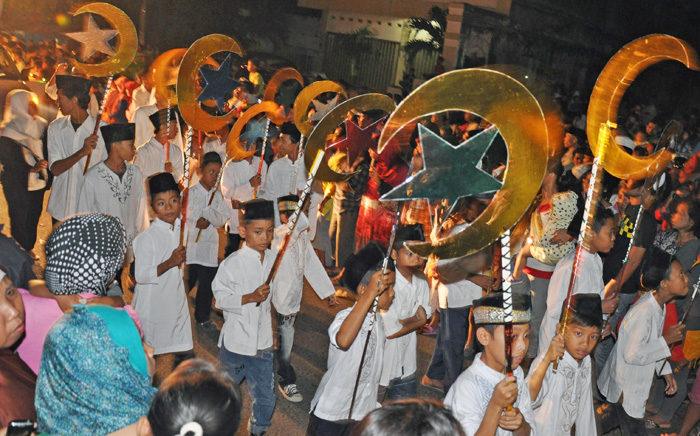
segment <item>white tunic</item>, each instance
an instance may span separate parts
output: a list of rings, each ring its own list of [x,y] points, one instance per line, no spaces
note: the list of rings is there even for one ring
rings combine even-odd
[[[222,175],[221,186],[222,194],[230,210],[229,221],[229,233],[238,234],[239,216],[238,218],[239,210],[231,208],[231,198],[243,202],[247,201],[253,198],[255,188],[250,185],[250,179],[257,174],[260,161],[260,157],[254,156],[249,164],[247,160],[235,161],[230,159],[224,168],[224,172]],[[261,170],[262,183],[258,190],[258,198],[264,198],[267,172],[267,165],[264,161]]]
[[[542,353],[548,349],[551,341],[555,334],[556,326],[560,320],[563,305],[566,298],[575,256],[575,251],[558,261],[549,283],[547,299],[547,309],[539,331],[539,347],[538,354]],[[604,293],[602,262],[598,254],[591,254],[583,249],[581,262],[572,295],[580,293],[595,293],[600,295],[602,300]]]
[[[592,372],[590,356],[586,356],[580,364],[566,351],[564,357],[559,361],[557,374],[553,372],[551,363],[547,371],[538,397],[534,399],[532,405],[535,416],[535,429],[537,435],[569,435],[575,423],[577,436],[587,436],[596,434],[596,427],[592,393]],[[531,366],[530,375],[542,362],[546,352],[537,357]],[[531,377],[527,377],[528,384]]]
[[[471,366],[460,375],[450,389],[444,401],[445,406],[449,408],[460,423],[467,436],[473,436],[478,430],[480,426],[496,385],[505,378],[505,375],[490,368],[481,359],[481,353],[477,353]],[[518,387],[518,396],[514,404],[520,411],[524,419],[531,427],[531,435],[539,434],[534,431],[534,416],[531,406],[529,391],[522,369],[518,367],[514,372]],[[513,433],[499,427],[496,432],[496,436],[509,436]]]
[[[149,141],[142,145],[138,148],[134,163],[141,171],[144,181],[149,177],[156,173],[163,172],[166,161],[166,151],[165,146],[152,137]],[[170,161],[173,166],[173,175],[176,182],[180,180],[184,174],[183,157],[181,149],[172,142],[169,142],[170,152]]]
[[[430,289],[426,280],[413,274],[411,283],[397,270],[396,276],[396,282],[394,287],[395,295],[394,299],[388,310],[379,312],[384,321],[386,335],[390,336],[400,331],[403,326],[399,321],[414,316],[419,306],[423,307],[428,318],[431,316],[431,308],[429,304]],[[416,332],[414,331],[406,335],[391,339],[387,339],[384,354],[384,361],[380,385],[387,386],[392,379],[409,377],[416,372],[417,350],[417,339]]]
[[[334,287],[313,248],[309,239],[309,223],[305,215],[301,213],[299,220],[285,252],[271,286],[272,303],[279,314],[286,315],[297,314],[300,310],[304,281],[305,277],[320,299],[324,299],[335,293]],[[275,228],[274,245],[280,250],[289,227],[289,223]]]
[[[260,253],[244,244],[242,248],[228,256],[221,264],[215,278],[212,283],[212,289],[216,302],[216,307],[223,310],[225,322],[218,340],[218,347],[224,346],[228,351],[242,355],[253,356],[260,350],[264,350],[272,347],[271,303],[269,297],[258,306],[254,303],[242,305],[242,297],[253,292],[264,283],[274,262],[275,252],[267,249],[262,262]]]
[[[670,350],[662,334],[666,307],[661,307],[654,297],[654,292],[648,292],[635,303],[625,316],[619,330],[618,339],[598,379],[598,387],[609,402],[618,402],[624,392],[623,407],[628,415],[641,420],[644,416],[645,408],[655,371],[660,376],[672,373],[670,365],[665,359],[670,356]]]
[[[134,165],[127,163],[125,171],[121,178],[106,166],[104,162],[100,162],[89,170],[85,177],[85,183],[81,191],[78,212],[95,212],[108,214],[117,217],[125,227],[127,239],[127,254],[124,261],[127,265],[133,261],[133,239],[149,226],[147,211],[147,198],[139,169]]]
[[[70,157],[81,149],[86,138],[92,135],[96,121],[90,114],[76,131],[72,126],[70,116],[58,118],[49,125],[47,134],[48,150],[48,161],[49,169],[56,162]],[[69,169],[54,178],[47,209],[48,213],[55,219],[60,221],[77,213],[80,191],[84,183],[84,177],[83,173],[87,157],[83,157]],[[98,143],[91,156],[90,167],[93,167],[107,158],[107,154],[102,136],[98,129]],[[103,121],[99,125],[106,125]]]
[[[269,168],[266,181],[264,198],[268,199],[274,203],[275,215],[275,225],[279,227],[280,223],[277,201],[280,197],[292,194],[296,195],[305,188],[306,180],[306,174],[302,158],[293,163],[288,157],[282,157],[272,162]],[[297,173],[295,182],[295,169]]]
[[[217,229],[223,226],[228,218],[229,209],[220,193],[216,189],[211,205],[208,204],[213,192],[204,189],[200,182],[189,189],[187,211],[187,220],[186,225],[188,237],[187,242],[187,264],[195,264],[212,267],[218,267],[218,257],[219,237]],[[196,227],[197,220],[202,216],[211,223],[206,229],[202,229],[200,237],[197,243],[197,235],[200,229]]]
[[[155,354],[161,354],[185,351],[193,349],[191,320],[183,280],[183,270],[176,266],[166,271],[158,278],[157,267],[171,256],[173,251],[179,246],[180,228],[179,217],[172,226],[156,218],[148,229],[136,237],[134,244],[136,285],[132,305],[139,315],[142,322],[145,341],[155,349]]]
[[[154,137],[155,127],[148,117],[158,111],[156,104],[150,104],[152,105],[143,106],[137,109],[133,114],[132,121],[135,125],[135,143],[137,147],[147,142]],[[179,121],[177,127],[178,134],[172,141],[175,145],[181,149],[183,148],[182,136]]]
[[[221,139],[217,135],[212,137],[207,137],[203,145],[203,153],[205,154],[209,152],[217,152],[220,156],[223,165],[227,162],[227,143],[225,142],[222,143]]]
[[[442,309],[453,308],[462,308],[472,305],[473,301],[482,297],[483,293],[482,288],[471,281],[465,279],[455,282],[448,283],[438,282],[439,307]]]
[[[372,313],[367,314],[361,328],[349,349],[344,351],[339,348],[337,342],[337,335],[343,323],[353,309],[348,308],[339,312],[329,327],[328,332],[330,339],[327,364],[327,369],[311,402],[311,412],[319,418],[331,421],[347,420],[349,415],[352,396],[367,336],[370,320]],[[356,398],[351,419],[359,421],[368,413],[381,406],[377,401],[378,389],[382,366],[383,352],[386,337],[381,317],[377,317],[370,338],[357,390]]]

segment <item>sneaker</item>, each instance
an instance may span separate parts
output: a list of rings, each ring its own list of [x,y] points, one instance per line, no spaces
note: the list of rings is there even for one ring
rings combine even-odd
[[[258,433],[260,434],[255,434],[251,432],[250,435],[251,436],[265,436],[266,434],[266,432]]]
[[[203,322],[198,322],[197,325],[202,329],[207,332],[218,332],[219,330],[217,326],[210,320]]]
[[[291,402],[297,403],[302,401],[303,397],[299,392],[297,388],[296,384],[290,384],[284,387],[278,384],[279,389],[285,399]]]

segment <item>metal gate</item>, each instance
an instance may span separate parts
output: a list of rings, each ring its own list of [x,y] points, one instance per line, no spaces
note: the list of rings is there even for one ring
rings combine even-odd
[[[394,84],[399,61],[401,57],[400,43],[377,39],[372,39],[370,43],[371,49],[360,53],[350,53],[340,48],[339,39],[348,36],[341,34],[327,32],[324,54],[324,71],[330,79],[342,79],[355,86],[362,86],[382,92],[390,85]]]

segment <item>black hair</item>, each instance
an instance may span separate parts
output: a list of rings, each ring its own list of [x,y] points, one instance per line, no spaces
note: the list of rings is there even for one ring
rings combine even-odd
[[[207,164],[213,163],[217,164],[222,165],[221,157],[218,152],[211,151],[206,153],[205,153],[201,160],[199,164],[200,168],[205,168]]]
[[[404,243],[408,241],[425,241],[425,237],[422,225],[418,224],[410,224],[408,225],[403,225],[397,228],[394,243],[391,249],[398,251],[404,247]]]
[[[609,209],[598,203],[596,208],[593,222],[592,226],[592,230],[597,233],[604,227],[608,220],[614,220],[614,216],[613,212]]]
[[[385,250],[373,240],[363,247],[356,253],[351,254],[345,261],[343,265],[344,270],[343,279],[343,283],[353,292],[355,292],[367,270],[382,260],[385,255]]]
[[[379,271],[383,270],[383,260],[375,264],[368,269],[363,276],[358,286],[363,285],[368,285],[370,281],[372,275]],[[387,264],[387,272],[391,272],[395,271],[394,263],[390,257]]]
[[[565,300],[562,306],[562,315],[567,309],[569,312],[568,324],[577,324],[583,327],[595,327],[599,329],[603,329],[604,323],[602,317],[598,317],[590,316],[584,313],[567,308],[567,301]]]
[[[87,110],[89,106],[90,100],[90,94],[89,89],[85,93],[83,87],[79,86],[80,85],[73,86],[73,84],[67,84],[62,90],[63,94],[69,99],[76,97],[78,106],[83,110]]]
[[[669,206],[670,213],[675,213],[677,209],[680,204],[686,204],[688,211],[688,215],[693,222],[692,233],[697,237],[700,233],[700,201],[689,196],[687,197],[683,197],[675,198]]]
[[[163,381],[151,404],[147,417],[154,436],[171,436],[180,433],[183,426],[190,422],[195,422],[202,426],[204,436],[233,436],[240,425],[242,405],[240,392],[236,383],[228,374],[217,369],[212,363],[199,359],[192,359],[183,363]]]
[[[652,249],[648,256],[645,256],[641,269],[642,273],[640,279],[642,287],[648,291],[657,289],[663,280],[668,280],[672,271],[671,265],[676,258],[667,254],[659,249]]]
[[[464,436],[465,434],[459,422],[443,404],[435,400],[429,399],[407,399],[390,403],[369,413],[363,420],[357,423],[349,436],[388,436],[392,435],[413,436]]]

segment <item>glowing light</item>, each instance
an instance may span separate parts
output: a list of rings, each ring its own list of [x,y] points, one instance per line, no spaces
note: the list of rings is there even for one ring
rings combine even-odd
[[[58,25],[62,27],[64,27],[68,26],[71,22],[71,20],[69,16],[65,14],[61,13],[56,15],[55,20]]]

